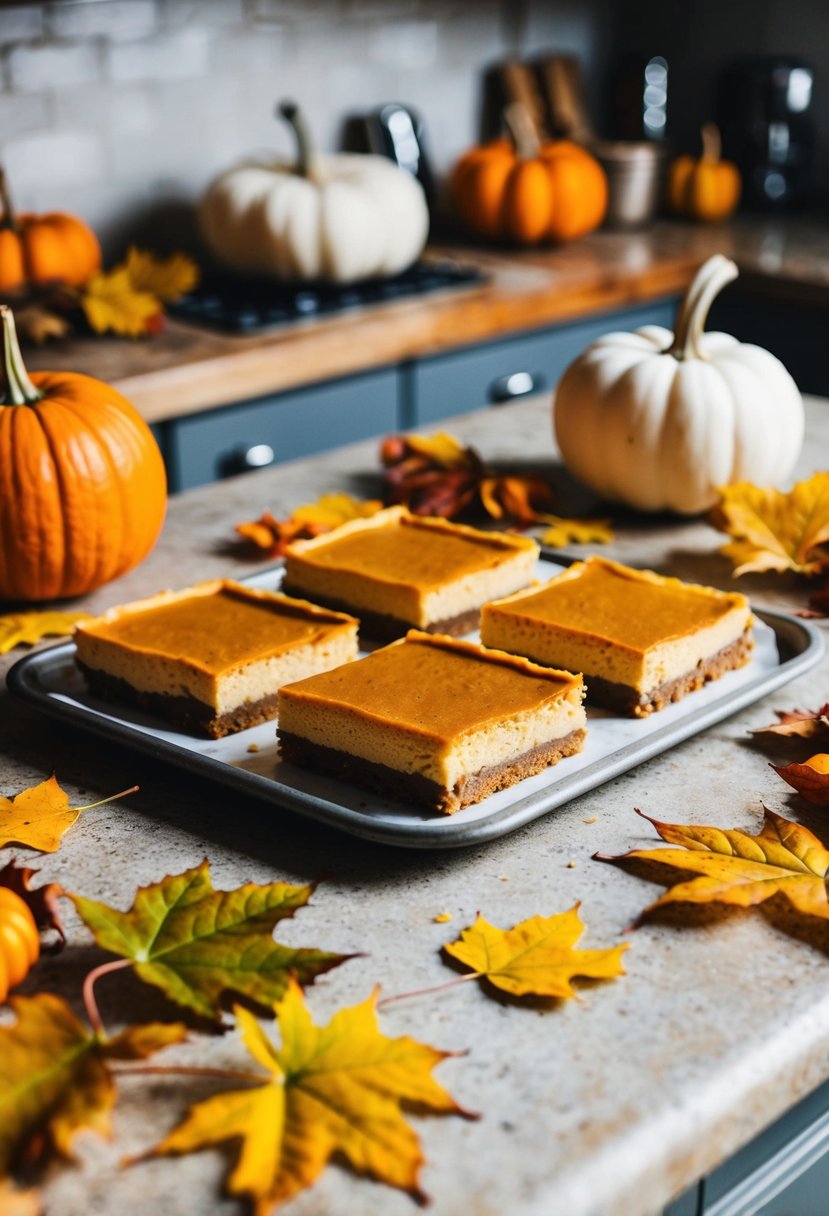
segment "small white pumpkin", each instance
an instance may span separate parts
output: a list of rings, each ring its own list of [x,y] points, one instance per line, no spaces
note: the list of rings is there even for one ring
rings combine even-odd
[[[717,254],[700,268],[679,308],[674,332],[651,325],[630,333],[610,333],[596,340],[567,368],[557,388],[554,403],[554,432],[566,466],[583,482],[604,497],[647,511],[671,510],[687,514],[701,512],[716,503],[718,487],[746,480],[762,486],[780,485],[792,471],[803,442],[804,418],[802,396],[782,363],[766,350],[718,332],[702,333],[713,298],[739,273],[734,263]]]
[[[416,260],[426,241],[430,220],[422,186],[411,174],[382,156],[353,154],[315,157],[304,120],[295,103],[283,102],[277,111],[291,124],[297,138],[298,158],[294,166],[283,162],[249,162],[226,171],[210,185],[200,205],[199,217],[202,231],[211,250],[221,261],[237,270],[296,280],[325,280],[343,283],[399,273]]]

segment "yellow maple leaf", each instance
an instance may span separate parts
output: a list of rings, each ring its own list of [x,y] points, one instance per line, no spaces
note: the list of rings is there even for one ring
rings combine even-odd
[[[720,489],[721,499],[710,518],[715,527],[735,538],[721,549],[721,553],[733,562],[735,577],[749,572],[788,571],[810,575],[819,573],[829,567],[829,552],[821,547],[829,543],[829,472],[820,472],[797,484],[788,492],[758,487],[746,482]]]
[[[332,529],[353,519],[370,517],[380,511],[384,505],[378,500],[361,500],[343,492],[324,494],[313,503],[302,505],[293,512],[290,518],[293,523],[301,525],[314,525],[322,529]]]
[[[513,996],[529,995],[560,998],[577,997],[570,981],[577,976],[593,979],[605,979],[624,974],[620,957],[628,947],[627,943],[604,949],[577,950],[573,948],[584,930],[577,904],[567,912],[546,917],[534,916],[507,930],[498,929],[479,915],[471,927],[464,930],[457,941],[444,947],[446,953],[473,969],[476,975]]]
[[[475,460],[469,448],[462,445],[458,439],[448,433],[437,432],[429,436],[410,435],[405,436],[404,443],[408,446],[409,454],[416,454],[427,458],[446,469],[465,467]]]
[[[0,654],[6,653],[17,646],[24,644],[33,645],[46,636],[66,636],[71,634],[74,626],[79,621],[89,619],[88,614],[78,612],[33,611],[0,615]]]
[[[99,802],[75,808],[69,806],[68,796],[53,775],[48,779],[25,790],[13,798],[0,796],[0,846],[14,843],[43,852],[56,852],[65,833],[75,822],[82,811],[95,808],[137,790],[137,786]]]
[[[63,999],[47,992],[30,997],[14,997],[11,1002],[17,1020],[13,1025],[0,1027],[0,1172],[5,1174],[18,1159],[43,1141],[61,1155],[70,1156],[73,1137],[82,1129],[92,1129],[105,1136],[109,1133],[110,1114],[115,1098],[115,1085],[107,1061],[142,1059],[186,1037],[186,1027],[178,1023],[135,1025],[109,1039],[86,1029]]]
[[[278,1049],[257,1020],[244,1007],[234,1011],[247,1049],[266,1073],[260,1086],[220,1093],[194,1105],[182,1122],[148,1156],[187,1153],[231,1139],[241,1139],[241,1152],[228,1181],[231,1193],[250,1195],[259,1216],[313,1184],[334,1153],[342,1156],[357,1170],[423,1199],[417,1180],[424,1159],[417,1136],[404,1118],[403,1105],[443,1113],[466,1114],[431,1075],[431,1069],[449,1055],[406,1036],[390,1039],[380,1033],[375,1010],[376,993],[362,1004],[339,1010],[325,1027],[318,1027],[312,1020],[298,985],[293,981],[283,999],[274,1007],[282,1043]]]
[[[81,291],[80,302],[88,322],[94,332],[101,333],[111,330],[118,334],[132,337],[139,336],[147,331],[147,322],[158,314],[160,307],[158,298],[149,291],[137,290],[126,266],[122,265],[108,272],[99,271],[92,276]]]
[[[151,253],[131,247],[126,255],[125,268],[135,290],[149,293],[159,300],[167,302],[175,300],[195,287],[199,278],[198,266],[188,257],[181,253],[176,253],[166,258],[158,258]]]
[[[637,925],[656,908],[672,903],[706,904],[716,902],[745,907],[757,905],[778,894],[784,896],[798,912],[829,920],[829,899],[827,895],[827,876],[829,872],[829,850],[810,830],[766,810],[763,828],[759,834],[753,835],[737,830],[706,826],[668,824],[647,817],[663,840],[681,847],[634,850],[619,857],[596,856],[600,860],[618,863],[633,859],[655,862],[696,877],[673,886],[639,916]]]
[[[567,519],[551,515],[544,515],[543,522],[549,526],[540,537],[541,544],[554,549],[571,544],[601,544],[613,542],[614,534],[609,520]]]

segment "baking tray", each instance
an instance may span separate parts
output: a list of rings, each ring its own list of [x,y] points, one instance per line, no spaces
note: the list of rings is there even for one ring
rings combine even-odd
[[[621,718],[601,710],[588,709],[588,737],[583,752],[451,816],[436,816],[279,762],[273,721],[220,740],[201,739],[178,732],[149,714],[91,696],[74,664],[74,642],[67,642],[28,655],[11,668],[6,681],[11,692],[52,717],[272,804],[368,839],[403,847],[444,848],[475,845],[504,835],[608,781],[733,714],[812,668],[824,654],[823,638],[813,624],[780,613],[755,611],[757,644],[750,663],[644,720]],[[277,588],[283,575],[281,566],[244,581],[255,586]],[[547,579],[565,566],[542,559],[536,576]]]

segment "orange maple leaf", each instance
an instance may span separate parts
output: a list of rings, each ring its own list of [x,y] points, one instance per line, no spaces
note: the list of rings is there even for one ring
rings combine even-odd
[[[267,511],[257,521],[247,521],[235,525],[236,532],[270,557],[281,556],[289,544],[295,540],[312,538],[329,531],[352,519],[369,517],[377,513],[384,505],[378,500],[359,500],[346,493],[330,493],[322,496],[314,502],[300,506],[288,518],[280,520]]]
[[[808,759],[803,763],[791,763],[785,766],[771,766],[786,782],[812,804],[823,806],[829,805],[829,755],[822,752]]]
[[[795,737],[810,739],[824,735],[829,735],[829,703],[825,703],[820,709],[813,711],[794,710],[790,711],[775,711],[780,722],[753,730],[751,734],[758,735],[768,734],[784,737]]]
[[[75,624],[80,621],[89,619],[89,614],[80,612],[66,612],[51,610],[40,611],[39,610],[0,615],[0,655],[20,645],[33,645],[46,636],[70,636]]]
[[[313,1183],[334,1154],[341,1155],[356,1169],[424,1200],[417,1178],[424,1159],[417,1136],[403,1116],[403,1106],[447,1114],[467,1114],[431,1076],[431,1069],[449,1055],[406,1036],[390,1039],[379,1031],[375,1009],[376,993],[362,1004],[337,1011],[327,1026],[319,1027],[312,1021],[298,985],[293,983],[275,1009],[282,1044],[277,1048],[256,1019],[240,1006],[234,1010],[247,1049],[265,1072],[258,1087],[223,1092],[193,1105],[182,1123],[145,1156],[188,1153],[231,1139],[241,1140],[241,1152],[227,1184],[232,1193],[250,1195],[259,1216],[290,1199]]]
[[[680,881],[642,912],[635,923],[639,924],[655,909],[671,903],[721,903],[745,907],[759,904],[776,895],[783,895],[799,913],[829,920],[829,898],[827,894],[827,876],[829,872],[829,850],[811,831],[766,809],[763,828],[759,834],[753,835],[737,830],[706,826],[680,825],[661,822],[644,815],[663,839],[677,848],[637,849],[620,856],[595,855],[598,860],[620,863],[633,859],[656,863],[696,877]]]
[[[809,575],[818,574],[829,566],[829,472],[820,472],[794,486],[788,493],[771,488],[761,488],[745,482],[722,488],[720,501],[711,514],[711,522],[719,529],[735,538],[721,549],[721,553],[733,562],[735,577],[749,572],[788,571]]]

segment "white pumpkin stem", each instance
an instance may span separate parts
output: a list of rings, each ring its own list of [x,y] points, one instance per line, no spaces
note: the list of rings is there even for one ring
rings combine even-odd
[[[20,349],[12,309],[6,305],[0,305],[0,317],[3,333],[3,363],[5,392],[3,405],[32,405],[44,397],[44,393],[37,389],[29,377],[25,367]]]
[[[6,175],[4,170],[0,167],[0,209],[2,209],[2,215],[0,215],[0,226],[15,232],[17,231],[17,224],[16,213],[12,201],[11,194]]]
[[[700,341],[711,305],[721,290],[738,276],[738,268],[734,262],[720,254],[715,254],[701,266],[691,284],[678,310],[673,341],[667,352],[679,360],[705,358],[700,348]]]
[[[540,149],[540,142],[530,114],[523,102],[515,101],[505,108],[503,115],[504,122],[515,147],[516,155],[521,159],[533,159],[538,156]]]
[[[703,124],[701,128],[702,156],[702,161],[708,164],[716,164],[720,161],[722,144],[720,131],[716,123],[710,121]]]
[[[301,110],[295,101],[284,100],[277,106],[277,114],[285,120],[291,127],[295,136],[297,148],[297,158],[294,171],[298,175],[311,180],[319,179],[319,165],[309,127]]]

